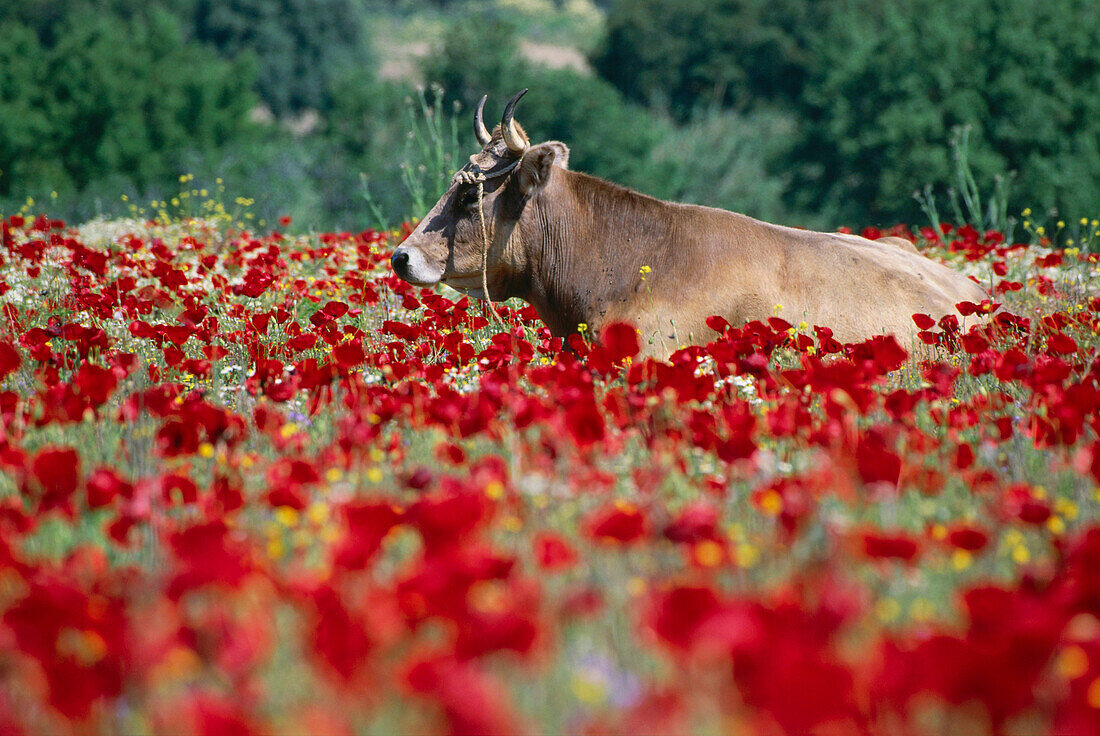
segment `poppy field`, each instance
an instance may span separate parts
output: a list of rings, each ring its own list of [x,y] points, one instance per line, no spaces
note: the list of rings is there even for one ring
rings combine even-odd
[[[1041,232],[1022,244],[968,226],[891,230],[986,286],[990,300],[958,309],[985,319],[964,334],[959,319],[913,315],[920,339],[909,346],[885,336],[848,346],[776,305],[772,319],[736,327],[712,317],[712,342],[678,350],[667,363],[641,359],[638,333],[623,323],[555,341],[528,306],[500,305],[503,327],[476,300],[410,286],[394,276],[387,261],[402,232],[293,234],[244,230],[213,217],[95,222],[80,227],[30,214],[4,218],[0,253],[0,733],[397,733],[1100,734],[1100,259],[1087,248],[1052,248]]]

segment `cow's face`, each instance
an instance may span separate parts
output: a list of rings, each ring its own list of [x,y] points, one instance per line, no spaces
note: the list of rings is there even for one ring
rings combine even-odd
[[[505,296],[502,285],[523,269],[525,258],[512,241],[511,235],[527,202],[543,188],[549,179],[552,165],[566,167],[569,151],[563,144],[552,142],[530,147],[526,134],[511,116],[522,91],[509,102],[501,124],[490,134],[482,122],[483,98],[475,113],[475,134],[483,149],[470,158],[470,163],[457,173],[446,192],[393,254],[391,262],[396,274],[409,283],[425,286],[441,282],[477,297],[484,297],[482,286],[483,251],[486,277],[491,296],[498,298]],[[483,193],[479,200],[477,179],[483,174]]]

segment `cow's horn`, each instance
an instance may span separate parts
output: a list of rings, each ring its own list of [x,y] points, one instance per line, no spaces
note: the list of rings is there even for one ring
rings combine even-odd
[[[522,135],[517,128],[513,117],[516,104],[529,89],[523,89],[510,99],[505,108],[501,123],[501,127],[503,138],[509,149],[516,153],[523,153],[527,148],[527,144]]]
[[[475,135],[479,143],[483,146],[487,145],[491,141],[491,136],[483,121],[483,109],[488,96],[484,94],[477,106],[474,118],[474,129]]]

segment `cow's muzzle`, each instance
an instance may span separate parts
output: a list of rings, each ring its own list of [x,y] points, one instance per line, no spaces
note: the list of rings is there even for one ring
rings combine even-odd
[[[444,272],[444,264],[436,266],[428,262],[423,253],[418,249],[402,245],[397,248],[391,258],[391,265],[395,273],[405,281],[418,286],[424,286],[438,283]]]

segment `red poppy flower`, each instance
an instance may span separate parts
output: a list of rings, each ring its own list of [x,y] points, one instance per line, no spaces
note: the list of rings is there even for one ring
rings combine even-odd
[[[521,724],[508,702],[500,683],[479,670],[474,662],[465,662],[446,656],[433,656],[416,659],[406,668],[405,681],[412,692],[432,699],[440,708],[447,721],[450,734],[477,734],[506,736],[522,732]]]
[[[637,329],[628,323],[611,323],[603,328],[601,332],[601,345],[607,352],[607,358],[613,364],[617,364],[627,358],[632,358],[638,355],[640,351],[640,347]]]
[[[170,599],[176,600],[189,590],[212,584],[220,584],[233,588],[237,587],[252,568],[247,549],[242,541],[234,537],[224,522],[219,520],[198,523],[170,535],[168,541],[179,563],[178,571],[170,583],[167,592]]]
[[[334,589],[328,586],[320,586],[306,594],[311,608],[311,625],[309,635],[314,652],[327,669],[345,681],[350,681],[360,672],[366,663],[373,647],[364,617],[349,610]]]
[[[92,596],[68,582],[50,578],[32,582],[25,596],[6,611],[1,619],[14,636],[14,646],[38,660],[43,669],[49,691],[49,702],[64,717],[78,720],[86,718],[95,703],[118,696],[122,690],[128,652],[127,639],[128,619],[118,599],[98,594]]]
[[[882,482],[896,485],[900,476],[901,461],[898,455],[886,446],[885,439],[881,431],[870,429],[860,436],[856,450],[856,457],[859,474],[866,484]]]
[[[98,468],[89,475],[85,484],[87,499],[87,503],[90,508],[96,508],[108,505],[121,495],[127,497],[133,495],[133,487],[124,481],[112,468]]]
[[[568,569],[574,566],[579,558],[575,550],[559,535],[553,533],[545,532],[535,536],[533,542],[535,557],[540,567],[548,571],[554,572]]]
[[[976,552],[981,550],[988,544],[989,538],[985,532],[975,527],[963,525],[957,525],[950,529],[948,533],[947,540],[952,546],[971,552]]]
[[[0,380],[2,380],[8,375],[12,373],[20,367],[22,360],[18,351],[8,342],[0,340]]]
[[[671,541],[692,544],[707,539],[715,539],[717,535],[718,511],[712,504],[706,501],[696,501],[686,506],[664,530],[664,536]]]
[[[347,534],[334,555],[334,564],[340,570],[357,570],[365,568],[380,548],[382,541],[392,528],[401,522],[402,515],[391,503],[376,501],[356,501],[344,506],[342,511],[347,523]]]
[[[862,536],[863,553],[869,558],[878,559],[885,559],[894,558],[910,563],[917,555],[920,550],[916,540],[904,534],[885,534],[877,532],[865,532]]]
[[[31,462],[30,471],[31,485],[38,493],[40,510],[44,511],[54,508],[60,508],[68,513],[72,513],[72,497],[80,485],[80,457],[74,449],[66,447],[48,447],[38,451]]]
[[[333,358],[338,365],[345,370],[361,364],[366,360],[366,354],[363,349],[362,344],[358,341],[349,341],[351,342],[342,343],[333,347],[332,352]]]
[[[565,428],[579,448],[590,448],[603,440],[606,435],[606,427],[603,415],[593,401],[589,398],[579,398],[566,407],[564,414]]]
[[[649,530],[648,521],[643,511],[633,505],[625,503],[613,503],[600,508],[590,513],[585,520],[586,533],[595,540],[623,543],[635,542],[646,536]]]

